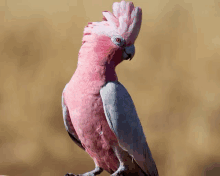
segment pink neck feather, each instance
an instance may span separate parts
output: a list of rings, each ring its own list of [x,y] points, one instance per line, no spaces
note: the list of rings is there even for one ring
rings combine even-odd
[[[113,50],[116,50],[115,46],[114,46],[108,36],[96,36],[95,34],[91,34],[90,36],[90,40],[86,41],[81,47],[79,53],[77,71],[78,75],[79,73],[84,75],[84,79],[93,80],[99,80],[104,82],[105,83],[109,81],[114,81],[118,80],[115,70],[115,68],[120,61],[121,63],[120,56],[120,50],[116,52]]]

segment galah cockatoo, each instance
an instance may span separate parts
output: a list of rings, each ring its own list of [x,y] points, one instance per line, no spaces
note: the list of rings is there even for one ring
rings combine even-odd
[[[83,43],[79,52],[77,69],[69,82],[64,88],[62,96],[63,118],[66,129],[74,142],[91,156],[95,163],[95,169],[89,172],[79,175],[86,176],[92,176],[100,174],[104,169],[113,176],[127,175],[148,176],[158,176],[157,168],[151,153],[133,102],[129,94],[123,85],[119,82],[115,71],[115,67],[124,60],[132,59],[135,53],[134,43],[140,30],[142,18],[142,11],[140,7],[134,7],[133,3],[123,1],[113,3],[113,14],[108,11],[103,11],[103,21],[88,23],[84,30]],[[66,175],[74,175],[70,173]]]

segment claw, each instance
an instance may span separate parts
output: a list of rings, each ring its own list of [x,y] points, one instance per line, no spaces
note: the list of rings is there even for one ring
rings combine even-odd
[[[77,176],[79,175],[75,175],[71,173],[68,173],[64,176]]]
[[[103,169],[97,166],[95,169],[89,172],[83,174],[75,175],[71,173],[68,173],[64,176],[93,176],[101,174],[103,171]]]
[[[120,165],[120,166],[116,172],[111,175],[112,176],[125,176],[127,174],[128,170],[128,168],[122,165]]]

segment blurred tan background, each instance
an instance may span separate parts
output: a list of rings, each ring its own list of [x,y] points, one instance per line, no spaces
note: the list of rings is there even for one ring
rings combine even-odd
[[[143,21],[140,34],[136,42],[136,55],[131,62],[125,61],[116,68],[120,81],[126,86],[134,101],[146,135],[147,139],[161,176],[220,176],[220,170],[220,21],[220,0],[134,0],[135,6],[140,6],[143,10]],[[112,4],[114,0],[28,0],[0,0],[0,141],[0,174],[15,176],[61,176],[68,172],[81,173],[92,170],[94,166],[92,158],[72,142],[64,128],[61,107],[61,93],[65,85],[70,79],[76,68],[78,51],[80,47],[84,26],[91,21],[99,21],[103,18],[101,12],[105,10],[112,10]],[[108,175],[105,171],[102,176]]]

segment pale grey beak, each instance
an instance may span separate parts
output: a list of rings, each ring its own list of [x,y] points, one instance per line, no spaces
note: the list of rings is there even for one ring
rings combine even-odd
[[[130,45],[132,46],[125,47],[123,54],[123,59],[126,60],[130,59],[131,60],[134,56],[135,52],[135,48],[134,45]]]

